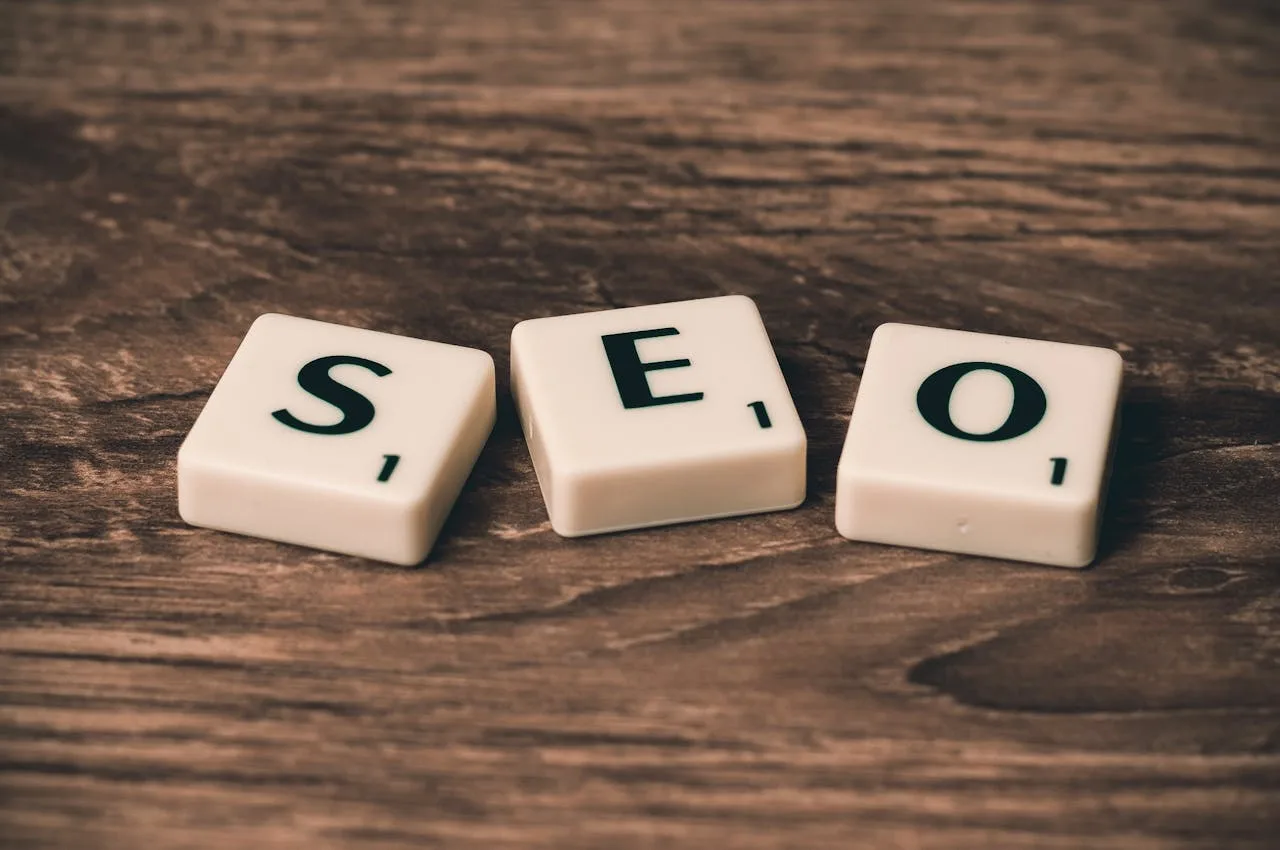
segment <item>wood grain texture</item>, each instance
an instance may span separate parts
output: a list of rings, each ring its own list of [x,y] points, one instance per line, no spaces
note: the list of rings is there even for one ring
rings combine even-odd
[[[732,847],[737,848],[1276,847],[1280,830],[1280,19],[1271,2],[912,2],[549,0],[542,2],[8,2],[0,11],[0,842],[15,847]],[[251,319],[274,310],[489,349],[505,370],[510,327],[523,318],[734,292],[757,299],[810,436],[810,499],[796,511],[573,541],[551,533],[510,402],[428,565],[415,571],[186,527],[175,513],[174,455]],[[833,532],[834,468],[871,332],[882,321],[903,321],[1117,347],[1127,359],[1124,421],[1101,561],[1084,573],[846,542]]]

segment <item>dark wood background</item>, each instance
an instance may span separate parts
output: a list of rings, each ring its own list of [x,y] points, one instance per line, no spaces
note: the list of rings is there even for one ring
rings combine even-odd
[[[0,17],[0,845],[67,848],[246,847],[1114,848],[1280,846],[1280,7],[1271,2],[821,2],[814,0],[357,2],[353,1],[7,2]],[[759,303],[810,435],[810,499],[794,512],[570,541],[551,533],[510,402],[429,564],[411,570],[186,527],[175,512],[174,454],[251,319],[274,310],[489,349],[505,372],[510,328],[520,318],[743,292]],[[842,541],[833,530],[834,470],[870,334],[881,321],[912,322],[1117,347],[1128,360],[1124,423],[1101,560],[1084,573]]]

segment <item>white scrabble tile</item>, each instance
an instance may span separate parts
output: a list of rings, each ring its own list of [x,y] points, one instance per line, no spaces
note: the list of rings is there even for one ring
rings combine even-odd
[[[1120,398],[1122,363],[1117,352],[1101,348],[898,324],[884,324],[874,333],[837,473],[836,527],[846,538],[1075,567],[1087,566],[1096,554],[1098,528]]]
[[[806,438],[755,303],[741,295],[522,321],[513,329],[511,345],[513,391],[553,529],[563,536],[574,536],[797,507],[804,499]]]
[[[484,351],[270,313],[255,320],[177,455],[179,514],[190,524],[408,565],[424,560],[491,430],[495,419],[495,384],[493,359]]]

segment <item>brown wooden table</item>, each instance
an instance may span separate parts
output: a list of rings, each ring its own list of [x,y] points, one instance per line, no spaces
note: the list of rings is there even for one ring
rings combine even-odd
[[[73,848],[248,847],[1146,848],[1280,846],[1280,13],[1267,0],[1141,2],[481,1],[463,2],[1,2],[0,16],[0,845]],[[499,425],[427,566],[408,570],[184,526],[175,512],[174,454],[251,319],[274,310],[485,348],[505,371],[511,325],[532,317],[734,292],[757,299],[810,435],[810,500],[793,512],[569,541],[552,534],[503,381]],[[1101,560],[1083,573],[842,541],[833,530],[834,468],[872,329],[891,320],[1116,347],[1128,360],[1124,422]]]

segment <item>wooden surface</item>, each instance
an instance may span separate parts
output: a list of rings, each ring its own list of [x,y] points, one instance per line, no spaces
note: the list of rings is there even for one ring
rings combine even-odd
[[[1280,842],[1280,17],[1272,2],[727,2],[520,2],[8,2],[0,12],[0,844],[16,847],[682,847],[711,848],[1276,847]],[[509,329],[522,318],[725,293],[748,293],[759,303],[810,436],[810,499],[794,512],[570,541],[551,533],[510,402],[428,566],[411,570],[186,527],[175,513],[174,453],[252,318],[280,311],[486,348],[506,371]],[[834,469],[871,330],[890,319],[1109,346],[1127,358],[1124,423],[1101,560],[1082,573],[842,541],[833,530]]]

